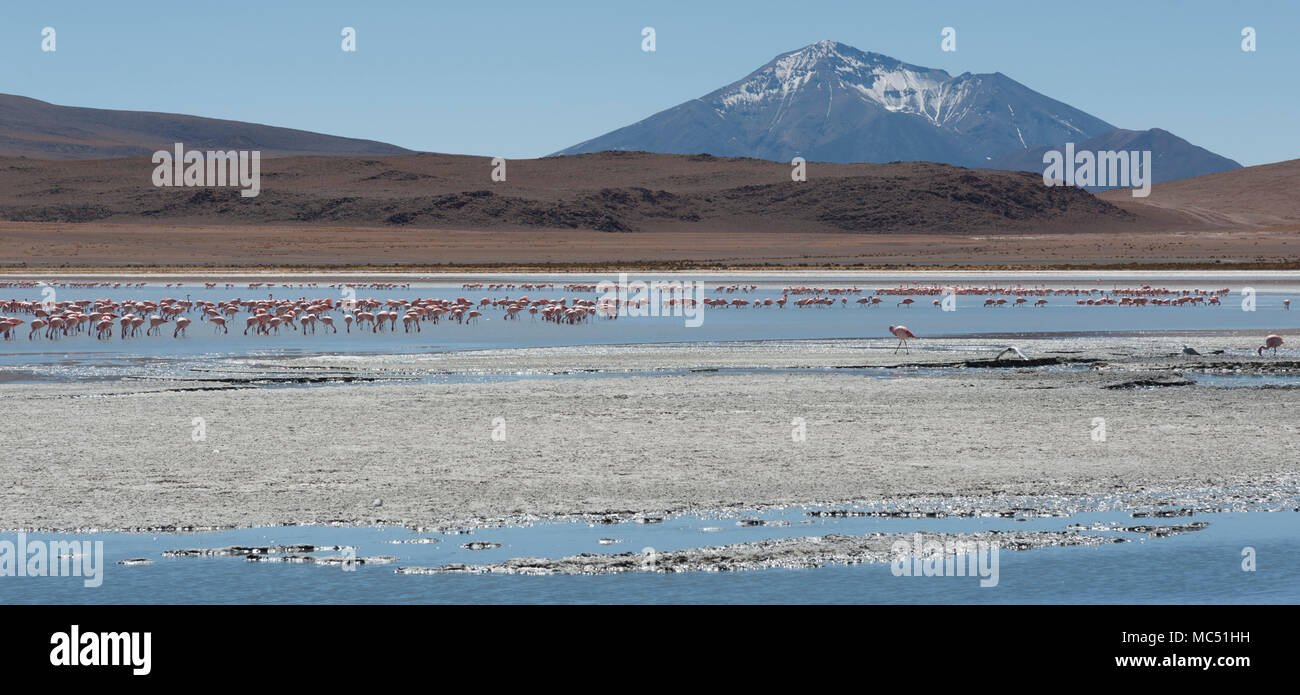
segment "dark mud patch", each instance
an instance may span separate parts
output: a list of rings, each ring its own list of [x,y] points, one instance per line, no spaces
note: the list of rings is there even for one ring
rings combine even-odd
[[[152,395],[163,393],[201,392],[206,391],[223,391],[257,389],[257,386],[229,385],[182,387],[160,389],[145,391],[137,391],[114,393],[75,394],[63,396],[55,396],[55,398],[82,399],[92,398],[96,399],[111,398],[121,398]]]
[[[249,562],[293,564],[309,564],[333,567],[343,567],[386,564],[391,564],[397,561],[397,557],[389,556],[357,557],[348,555],[321,557],[317,557],[309,555],[283,555],[277,556],[255,555],[249,555],[244,559]]]
[[[1147,388],[1172,387],[1190,386],[1195,385],[1196,381],[1184,379],[1160,378],[1155,378],[1151,379],[1141,379],[1129,381],[1103,386],[1102,388],[1109,390],[1117,390]]]
[[[790,526],[790,522],[783,520],[772,520],[747,518],[736,521],[736,526],[747,527],[781,527]]]
[[[466,543],[459,546],[463,549],[476,551],[481,550],[488,550],[500,548],[502,544],[495,542],[489,542],[477,541],[475,542]]]
[[[369,383],[384,381],[415,381],[415,377],[397,376],[376,376],[332,374],[328,375],[304,376],[277,376],[271,375],[247,377],[230,377],[211,380],[220,383],[231,384],[233,388],[244,388],[271,385],[303,385],[326,384]],[[193,390],[205,390],[203,389],[189,389]]]
[[[1203,530],[1209,526],[1209,522],[1201,521],[1178,525],[1140,525],[1118,529],[1126,532],[1144,534],[1154,538],[1161,538],[1178,534]]]
[[[1156,510],[1150,511],[1138,510],[1131,513],[1131,518],[1166,518],[1187,517],[1195,515],[1197,511],[1190,508],[1177,508],[1179,509]]]
[[[1237,371],[1266,372],[1300,372],[1300,361],[1271,359],[1265,356],[1264,358],[1249,358],[1238,361],[1219,362],[1197,361],[1181,366],[1180,368],[1206,371],[1217,370],[1230,372]]]
[[[328,551],[337,551],[356,550],[354,546],[333,545],[329,546],[319,546],[307,544],[297,544],[293,545],[261,546],[229,546],[217,548],[199,548],[166,550],[162,552],[162,557],[167,558],[206,557],[238,557],[286,555]]]
[[[1053,357],[1033,358],[1026,360],[1010,359],[969,360],[957,364],[967,368],[1027,368],[1070,364],[1089,365],[1097,363],[1101,360],[1089,359],[1078,359]]]
[[[837,365],[829,365],[829,369],[892,369],[907,370],[920,368],[937,369],[989,368],[996,369],[1030,368],[1067,365],[1088,366],[1104,364],[1103,360],[1091,358],[1044,357],[1025,359],[976,359],[946,362],[905,363],[901,364]]]

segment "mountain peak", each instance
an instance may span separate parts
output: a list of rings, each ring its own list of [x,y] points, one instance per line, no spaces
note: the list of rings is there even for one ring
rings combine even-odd
[[[862,51],[849,45],[829,40],[823,40],[799,49],[780,55],[742,80],[704,97],[724,119],[731,113],[745,113],[775,102],[786,103],[802,94],[817,101],[827,99],[827,118],[834,107],[834,95],[837,90],[843,95],[840,99],[864,100],[890,112],[914,114],[936,123],[943,117],[943,85],[953,79],[944,71],[908,64],[885,55]]]
[[[831,40],[822,40],[779,56],[775,60],[779,61],[785,58],[793,58],[818,62],[822,61],[859,62],[862,57],[878,55],[862,51],[852,46]]]
[[[708,153],[719,156],[756,158],[787,162],[796,155],[811,161],[855,162],[930,161],[972,167],[986,167],[1008,154],[1066,142],[1082,142],[1114,132],[1115,126],[1071,106],[1045,96],[999,72],[952,75],[941,69],[924,67],[827,39],[781,54],[738,81],[632,124],[556,153],[573,154],[613,150],[636,150],[674,154]]]
[[[886,72],[900,69],[918,73],[930,73],[947,77],[947,72],[905,63],[899,60],[883,54],[862,50],[847,44],[830,40],[822,40],[799,49],[778,56],[754,74],[758,74],[769,68],[779,68],[792,71],[829,68],[846,75],[861,71],[865,68],[870,72]]]

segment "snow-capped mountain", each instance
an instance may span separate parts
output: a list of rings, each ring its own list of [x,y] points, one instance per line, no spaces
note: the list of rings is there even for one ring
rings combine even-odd
[[[922,67],[832,41],[822,41],[779,56],[747,77],[709,94],[555,154],[574,154],[607,150],[640,150],[663,153],[753,157],[785,162],[798,155],[810,161],[847,162],[931,161],[979,167],[1011,152],[1062,142],[1080,142],[1114,131],[1116,127],[1082,111],[1038,93],[1000,73],[951,75],[942,70]]]

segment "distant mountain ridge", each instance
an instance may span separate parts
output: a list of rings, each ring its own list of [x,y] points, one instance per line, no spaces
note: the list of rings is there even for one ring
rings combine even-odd
[[[1043,95],[1001,73],[949,75],[946,71],[918,66],[833,41],[823,41],[781,55],[744,78],[711,93],[653,115],[641,121],[559,151],[556,156],[622,149],[673,154],[705,154],[787,161],[798,155],[810,161],[838,162],[932,161],[962,166],[1019,169],[1029,153],[1017,158],[1016,153],[1066,142],[1088,142],[1128,132],[1076,108]],[[1163,158],[1179,162],[1177,172],[1195,175],[1217,171],[1234,162],[1195,147],[1169,134],[1170,138],[1151,138],[1158,146],[1170,148]],[[1041,152],[1038,167],[1026,170],[1042,171]]]
[[[327,135],[300,130],[243,122],[174,114],[61,106],[21,96],[0,94],[0,156],[22,156],[41,159],[95,159],[149,155],[160,149],[170,150],[175,142],[182,142],[189,149],[260,150],[265,157],[304,155],[377,155],[410,154],[411,150],[381,142]]]
[[[1074,144],[1075,151],[1152,151],[1152,184],[1223,172],[1241,168],[1239,163],[1197,146],[1165,130],[1154,128],[1149,130],[1137,131],[1120,129]],[[1050,150],[1063,151],[1064,143],[1056,145],[1045,145],[1009,153],[990,162],[986,168],[1037,172],[1044,171],[1043,154]],[[1105,190],[1104,186],[1094,190]]]

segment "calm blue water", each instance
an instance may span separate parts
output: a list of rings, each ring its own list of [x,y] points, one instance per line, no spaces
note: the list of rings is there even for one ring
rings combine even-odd
[[[243,313],[233,318],[230,334],[215,334],[211,325],[195,320],[185,337],[173,338],[169,329],[161,336],[99,341],[86,334],[52,340],[28,340],[26,327],[17,328],[18,339],[0,342],[0,380],[95,378],[187,374],[209,362],[241,358],[336,354],[364,355],[546,346],[837,338],[876,338],[889,342],[888,325],[904,324],[922,338],[1017,333],[1095,333],[1107,331],[1134,331],[1156,335],[1195,330],[1241,330],[1252,334],[1289,333],[1300,325],[1300,312],[1283,309],[1283,298],[1300,298],[1300,288],[1291,277],[1240,278],[1135,276],[1106,278],[1104,282],[1022,274],[1016,276],[925,280],[927,286],[962,285],[1040,287],[1093,287],[1106,290],[1144,285],[1173,288],[1232,289],[1222,306],[1180,307],[1078,306],[1074,296],[1048,297],[1048,307],[983,308],[983,296],[959,295],[956,311],[946,312],[930,304],[935,297],[916,294],[913,307],[896,306],[905,295],[883,297],[882,305],[866,309],[853,302],[880,289],[916,283],[903,277],[863,279],[761,276],[746,280],[701,276],[710,298],[758,300],[780,297],[785,286],[860,287],[863,293],[849,296],[848,306],[796,308],[793,304],[780,308],[705,309],[703,325],[689,328],[681,317],[626,317],[570,326],[529,319],[503,321],[500,310],[488,307],[476,324],[424,323],[419,333],[368,331],[304,334],[286,329],[273,336],[242,335]],[[249,289],[245,280],[233,288],[204,288],[200,282],[179,288],[156,282],[140,288],[53,287],[57,301],[100,298],[153,300],[170,297],[212,301],[267,298],[342,298],[342,289],[327,286]],[[563,290],[565,282],[595,282],[615,276],[551,276],[555,289],[462,289],[459,283],[425,281],[400,289],[356,289],[357,298],[391,299],[513,297],[598,299],[598,293]],[[40,301],[42,288],[0,287],[0,300]],[[1252,351],[1259,341],[1253,336],[1204,347],[1226,349],[1231,353]],[[1241,310],[1241,290],[1248,285],[1256,290],[1255,311]],[[759,284],[754,292],[716,292],[716,285]],[[1186,339],[1170,336],[1174,348]]]
[[[0,578],[0,603],[638,603],[1300,603],[1300,514],[1289,512],[1210,513],[1163,519],[1133,518],[1126,512],[1097,512],[1050,518],[848,519],[809,518],[802,507],[736,516],[676,517],[659,524],[550,522],[524,527],[478,529],[464,536],[397,528],[282,527],[185,534],[29,534],[28,539],[103,540],[107,564],[102,587],[85,588],[80,578]],[[777,537],[880,532],[972,532],[988,530],[1061,530],[1071,524],[1168,525],[1207,520],[1209,528],[1159,539],[1126,532],[1088,532],[1131,539],[1125,544],[999,552],[997,587],[980,587],[978,577],[895,577],[887,564],[833,565],[811,570],[770,569],[727,573],[666,574],[643,572],[606,576],[398,575],[394,567],[497,562],[513,557],[560,557],[581,552],[604,553],[659,551]],[[358,556],[391,555],[400,558],[396,564],[362,566],[348,572],[336,567],[248,562],[239,557],[162,559],[167,549],[291,543],[356,545]],[[739,518],[788,519],[790,526],[738,527]],[[1242,570],[1242,549],[1249,546],[1256,551],[1257,571]],[[497,550],[470,551],[458,546],[473,541],[502,543]],[[426,545],[390,544],[387,540],[437,537],[441,542]],[[111,564],[128,557],[152,557],[153,565],[125,566]],[[599,538],[618,538],[622,543],[601,546]],[[7,533],[0,540],[15,540],[16,534]]]

